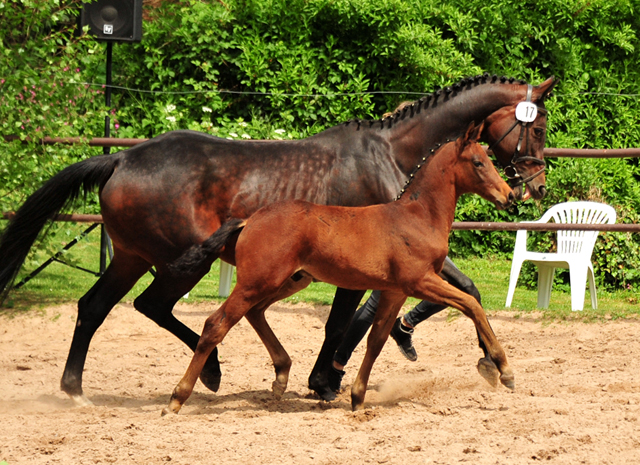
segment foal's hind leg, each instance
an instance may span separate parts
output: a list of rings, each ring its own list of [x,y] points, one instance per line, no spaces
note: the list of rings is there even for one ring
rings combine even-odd
[[[407,296],[401,293],[390,291],[383,291],[380,296],[379,304],[369,336],[367,340],[367,347],[365,355],[351,390],[352,406],[352,410],[358,410],[363,408],[364,400],[370,373],[374,363],[388,338],[394,323],[402,306],[406,300]]]
[[[90,401],[84,396],[82,388],[82,376],[87,354],[91,340],[96,331],[113,307],[133,286],[138,279],[150,268],[150,264],[137,256],[127,254],[114,247],[114,257],[105,272],[94,285],[78,302],[78,317],[69,353],[61,381],[61,389],[71,397],[77,405],[91,405]]]
[[[193,288],[206,273],[208,269],[202,269],[196,273],[177,277],[160,269],[156,277],[149,287],[134,301],[134,307],[161,327],[172,333],[188,346],[194,352],[200,336],[176,318],[172,313],[173,308],[178,300]],[[218,359],[217,348],[214,348],[202,371],[201,380],[206,387],[215,393],[219,388],[221,377],[221,373]]]
[[[214,349],[223,339],[228,332],[255,303],[241,296],[239,292],[234,291],[218,310],[208,317],[205,322],[203,331],[198,342],[192,359],[183,377],[174,389],[168,406],[162,412],[163,416],[170,413],[178,413],[184,403],[190,396],[197,380],[206,362],[210,357]]]
[[[281,344],[269,325],[265,317],[265,312],[270,305],[287,297],[307,287],[313,280],[309,277],[303,277],[295,281],[292,279],[287,280],[275,296],[264,301],[252,308],[245,316],[260,338],[269,353],[274,365],[276,377],[272,385],[272,389],[276,398],[280,399],[287,387],[289,374],[291,366],[291,359]]]

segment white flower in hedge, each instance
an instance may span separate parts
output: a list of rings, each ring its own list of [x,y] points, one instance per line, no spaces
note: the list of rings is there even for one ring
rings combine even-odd
[[[245,139],[251,139],[251,136],[245,133],[243,133],[241,137]]]
[[[171,122],[174,123],[176,122],[176,117],[172,116],[167,116],[166,119]]]
[[[247,127],[248,125],[249,124],[243,121],[240,121],[238,122],[239,126],[243,127]]]
[[[238,136],[238,134],[236,133],[230,132],[229,135],[230,136],[233,138],[237,138]]]
[[[280,135],[283,135],[286,131],[283,129],[275,129],[274,132]]]
[[[212,113],[212,109],[208,107],[204,106],[202,107],[202,111],[208,113]]]
[[[172,104],[168,104],[166,107],[166,111],[169,113],[170,113],[176,110],[176,106]]]

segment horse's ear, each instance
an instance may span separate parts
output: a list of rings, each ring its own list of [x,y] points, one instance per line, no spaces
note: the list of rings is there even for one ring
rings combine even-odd
[[[482,121],[477,125],[472,121],[468,127],[464,139],[465,145],[476,143],[479,139],[482,133],[484,125],[484,121]]]
[[[559,81],[553,76],[552,76],[537,86],[534,87],[533,92],[533,101],[540,102],[544,100]]]

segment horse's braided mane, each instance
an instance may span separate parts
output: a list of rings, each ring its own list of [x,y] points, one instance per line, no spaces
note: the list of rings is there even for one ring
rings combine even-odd
[[[517,81],[520,84],[526,84],[526,80],[503,76],[499,77],[495,74],[484,73],[473,77],[464,78],[452,85],[437,90],[419,99],[412,102],[403,102],[394,112],[384,114],[382,118],[374,120],[353,119],[345,122],[344,125],[355,123],[358,130],[361,125],[368,124],[369,127],[373,127],[376,123],[380,125],[380,129],[384,128],[385,123],[389,122],[389,128],[397,121],[405,118],[408,112],[410,119],[422,110],[426,110],[433,99],[434,103],[443,93],[446,95],[460,93],[475,86],[483,84],[500,82],[512,84]]]

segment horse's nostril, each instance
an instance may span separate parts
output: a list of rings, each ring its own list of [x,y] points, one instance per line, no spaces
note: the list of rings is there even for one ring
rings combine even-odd
[[[513,192],[514,191],[511,191],[508,196],[508,200],[509,204],[512,204],[515,200],[515,196]]]
[[[547,192],[546,188],[543,184],[542,186],[540,186],[538,190],[541,196],[541,198],[545,196]]]

